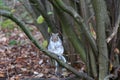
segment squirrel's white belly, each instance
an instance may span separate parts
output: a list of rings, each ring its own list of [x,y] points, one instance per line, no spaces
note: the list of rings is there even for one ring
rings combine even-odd
[[[61,43],[59,42],[54,43],[56,42],[50,42],[49,46],[48,44],[48,49],[49,51],[58,55],[62,55],[64,51],[64,49]]]

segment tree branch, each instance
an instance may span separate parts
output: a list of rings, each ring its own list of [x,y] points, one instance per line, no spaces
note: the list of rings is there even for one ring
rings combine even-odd
[[[35,10],[37,9],[33,6],[35,5],[33,5],[28,1],[30,0],[19,0],[20,2],[21,3],[22,3],[25,8],[31,16],[33,18],[35,26],[39,29],[42,34],[45,40],[46,38],[48,41],[49,35],[47,32],[47,24],[43,23],[42,24],[38,24],[36,20],[37,20],[38,16],[40,16],[40,11],[39,10]],[[40,28],[40,26],[41,26],[41,27]]]
[[[115,79],[118,78],[118,73],[120,69],[120,64],[117,68],[116,70],[115,68],[114,74],[110,74],[103,79],[105,80],[109,80],[111,78]]]
[[[71,42],[75,49],[77,53],[79,53],[81,58],[85,63],[86,61],[86,55],[85,51],[81,42],[78,38],[73,30],[72,26],[74,26],[70,24],[73,22],[69,21],[70,17],[69,19],[70,16],[65,14],[62,10],[60,10],[58,6],[56,6],[58,5],[51,2],[53,6],[55,11],[58,15],[57,15],[59,20],[60,20],[62,27],[63,31],[67,36],[69,41]]]
[[[51,53],[40,45],[39,45],[38,41],[34,38],[29,30],[25,25],[25,24],[18,19],[18,18],[13,15],[8,11],[2,10],[0,10],[0,15],[1,15],[10,19],[16,23],[24,32],[28,37],[34,44],[34,45],[48,56],[56,60],[59,64],[67,69],[72,72],[77,76],[81,78],[85,78],[87,80],[95,80],[89,76],[85,73],[81,73],[76,70],[72,67],[67,64],[66,64],[60,60],[59,60],[55,54]]]
[[[30,0],[28,1],[32,4],[30,5],[35,4],[33,6],[39,11],[40,11],[41,14],[44,18],[48,26],[51,28],[52,32],[57,32],[56,25],[54,25],[52,21],[45,10],[45,8],[44,8],[42,3],[38,0]]]
[[[120,22],[120,12],[117,20],[115,24],[115,26],[113,30],[113,32],[107,39],[107,43],[109,43],[117,33],[118,31],[119,26]]]
[[[88,27],[85,23],[81,16],[71,7],[70,6],[66,6],[62,1],[63,0],[58,0],[52,1],[54,0],[49,0],[49,1],[54,3],[55,1],[57,5],[64,11],[73,17],[76,22],[81,26],[82,24],[82,27],[81,27],[83,31],[91,46],[96,56],[97,56],[97,48],[96,43],[94,39],[90,33],[88,29]]]
[[[96,20],[96,31],[97,39],[98,53],[99,51],[98,59],[99,63],[98,61],[99,65],[98,63],[99,67],[99,80],[104,80],[104,78],[108,73],[108,69],[109,71],[108,67],[109,61],[108,54],[108,50],[106,40],[106,36],[105,29],[106,23],[105,25],[107,16],[107,10],[106,5],[104,0],[92,0],[93,7],[95,12]]]

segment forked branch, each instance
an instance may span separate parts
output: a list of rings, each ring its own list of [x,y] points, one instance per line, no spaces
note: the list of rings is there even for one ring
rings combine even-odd
[[[59,60],[55,54],[51,53],[40,45],[36,39],[34,38],[29,30],[22,21],[21,21],[11,13],[8,11],[4,10],[0,10],[0,15],[1,15],[10,19],[16,23],[24,32],[33,43],[34,45],[48,56],[56,60],[59,64],[67,69],[73,73],[77,76],[81,78],[85,78],[87,80],[95,80],[93,78],[89,76],[85,73],[82,72],[82,73],[79,72],[72,67],[67,64],[66,64],[60,60]]]

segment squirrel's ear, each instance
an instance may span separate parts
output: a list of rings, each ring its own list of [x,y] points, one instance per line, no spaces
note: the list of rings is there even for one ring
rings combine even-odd
[[[51,35],[54,35],[54,33],[51,33]]]
[[[59,34],[60,33],[56,33],[57,37]]]

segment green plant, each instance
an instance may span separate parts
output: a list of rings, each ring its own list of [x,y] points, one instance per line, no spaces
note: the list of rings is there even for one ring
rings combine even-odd
[[[16,45],[17,43],[17,41],[15,40],[10,40],[9,43],[9,45]]]
[[[14,29],[15,23],[14,25],[14,21],[13,23],[10,19],[7,19],[2,22],[0,22],[1,28],[3,29],[7,29],[5,28],[10,29]]]

